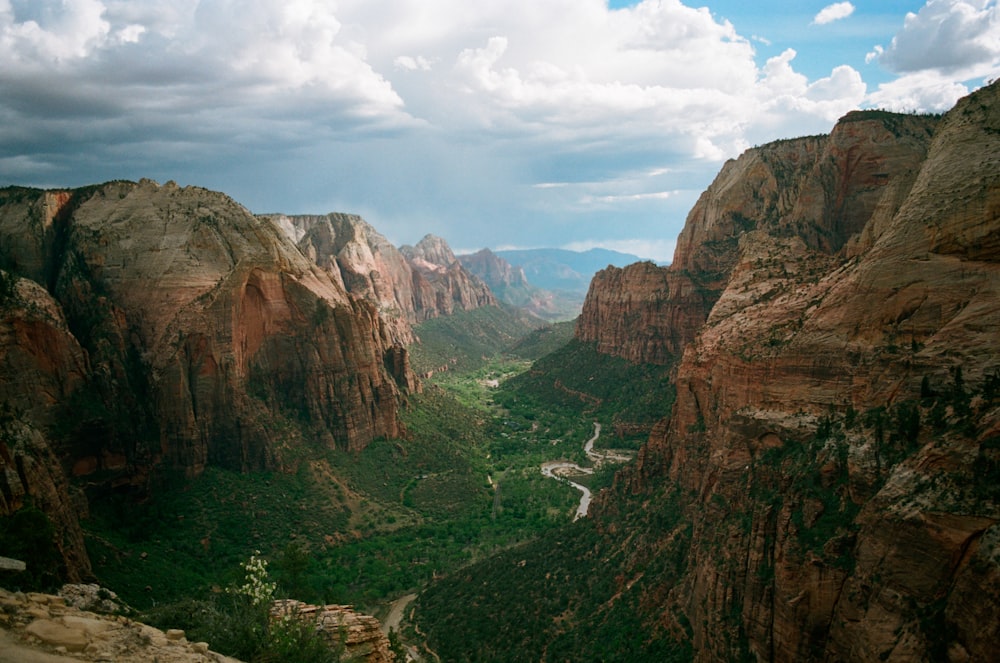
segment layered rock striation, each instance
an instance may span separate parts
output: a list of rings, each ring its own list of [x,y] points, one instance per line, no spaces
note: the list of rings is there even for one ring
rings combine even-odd
[[[417,341],[411,326],[442,315],[498,304],[487,286],[461,266],[444,239],[427,236],[415,247],[404,246],[398,249],[359,216],[333,213],[326,215],[268,215],[263,217],[280,227],[296,244],[303,253],[323,269],[349,293],[374,305],[387,326],[393,340],[403,346]]]
[[[559,293],[534,286],[528,280],[523,267],[515,266],[489,249],[483,249],[473,254],[461,255],[457,258],[467,270],[483,281],[501,302],[521,309],[541,319],[552,321],[557,321],[573,319],[578,315],[581,302],[578,296],[563,292]]]
[[[0,191],[0,259],[6,285],[0,320],[0,399],[30,431],[18,432],[49,448],[63,467],[39,469],[34,475],[73,475],[108,490],[143,489],[153,468],[165,467],[196,476],[209,463],[240,470],[282,467],[285,447],[313,439],[329,446],[358,451],[376,437],[398,437],[404,432],[397,416],[401,392],[416,385],[405,353],[370,300],[347,293],[343,284],[304,255],[272,221],[255,217],[225,195],[202,189],[144,182],[119,182],[63,192],[10,189]],[[4,509],[10,512],[24,496],[48,492],[27,469],[44,456],[19,452],[27,443],[10,443],[4,441]]]
[[[784,141],[749,151],[726,165],[687,218],[671,268],[635,266],[596,277],[577,334],[614,354],[645,362],[678,352],[677,398],[671,417],[656,427],[636,463],[617,477],[618,497],[605,496],[595,510],[610,532],[623,505],[662,500],[676,506],[677,522],[667,531],[632,532],[629,549],[672,550],[682,561],[639,599],[648,622],[692,646],[696,660],[733,660],[745,655],[761,660],[987,660],[996,656],[988,643],[1000,635],[1000,496],[995,488],[1000,466],[1000,242],[1000,87],[992,85],[964,99],[942,119],[870,111],[848,114],[828,136]],[[699,325],[690,300],[671,289],[677,283],[690,283],[705,297]]]

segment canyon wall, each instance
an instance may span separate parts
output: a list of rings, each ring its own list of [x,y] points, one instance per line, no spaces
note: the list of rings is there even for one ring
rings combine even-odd
[[[648,363],[679,355],[676,402],[670,419],[657,425],[635,464],[618,475],[615,489],[595,505],[595,518],[611,533],[625,504],[671,501],[680,516],[668,531],[631,532],[630,550],[677,548],[681,568],[641,591],[645,620],[692,647],[697,660],[991,660],[1000,622],[1000,352],[996,331],[1000,319],[1000,89],[996,84],[965,98],[943,118],[896,115],[877,111],[850,113],[827,136],[784,141],[757,148],[728,163],[691,212],[669,269],[640,264],[595,277],[576,335],[610,353]]]
[[[398,437],[404,433],[398,417],[401,392],[416,387],[405,349],[394,341],[375,305],[346,291],[343,284],[306,257],[272,221],[254,216],[226,196],[202,188],[124,181],[58,193],[16,188],[0,190],[0,264],[4,288],[0,328],[0,403],[29,429],[6,435],[2,451],[4,513],[17,509],[25,496],[62,492],[65,475],[96,490],[145,491],[151,471],[159,467],[197,476],[209,463],[242,471],[286,466],[289,448],[308,443],[359,451],[376,437]],[[73,520],[54,498],[37,500],[56,523]],[[86,563],[66,558],[77,576],[86,572]]]
[[[394,342],[407,346],[416,341],[412,325],[443,315],[498,304],[489,288],[461,265],[443,239],[427,236],[415,247],[404,246],[398,249],[359,216],[333,213],[325,215],[268,215],[263,217],[278,226],[294,241],[301,251],[351,294],[374,305],[385,323]]]

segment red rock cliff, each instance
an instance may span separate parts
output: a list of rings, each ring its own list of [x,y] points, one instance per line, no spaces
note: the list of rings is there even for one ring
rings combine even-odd
[[[361,218],[355,215],[333,213],[323,216],[299,215],[295,216],[273,215],[263,217],[274,223],[293,239],[303,253],[321,267],[350,293],[375,305],[385,323],[394,342],[408,346],[416,340],[411,326],[429,319],[462,310],[497,304],[489,288],[460,265],[444,240],[429,236],[416,246],[397,248]]]
[[[719,296],[685,348],[677,373],[677,397],[672,416],[655,429],[636,464],[618,477],[620,490],[653,500],[672,495],[683,515],[677,530],[644,533],[651,550],[686,539],[683,570],[643,597],[651,618],[693,647],[697,659],[725,661],[748,655],[761,660],[991,660],[1000,617],[1000,496],[995,489],[1000,463],[1000,352],[996,332],[1000,319],[1000,91],[996,84],[967,97],[940,121],[874,112],[847,115],[828,138],[810,138],[758,148],[729,163],[690,214],[672,265],[660,278],[683,272]],[[649,291],[648,266],[618,286],[618,300],[628,303],[628,290]],[[661,321],[672,305],[658,302],[643,307]],[[610,290],[596,279],[590,295],[607,298]],[[596,512],[614,513],[618,502],[608,497]],[[625,335],[612,326],[611,339]]]
[[[282,449],[308,435],[344,449],[359,450],[375,437],[397,437],[403,433],[398,417],[400,390],[416,386],[404,349],[393,342],[374,305],[353,296],[305,256],[271,223],[256,217],[224,195],[202,189],[143,181],[114,183],[56,194],[9,188],[0,197],[0,262],[38,283],[20,289],[43,294],[32,307],[7,309],[0,344],[4,378],[0,396],[28,412],[68,474],[99,477],[108,487],[143,486],[151,469],[166,466],[195,475],[210,463],[243,470],[282,466]]]

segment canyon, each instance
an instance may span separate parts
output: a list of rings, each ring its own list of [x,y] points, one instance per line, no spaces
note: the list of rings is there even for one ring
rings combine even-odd
[[[829,136],[788,140],[756,148],[727,163],[689,215],[670,268],[643,264],[608,270],[595,277],[577,327],[577,337],[630,361],[659,363],[676,356],[677,399],[669,418],[657,425],[635,463],[618,473],[616,492],[599,496],[591,507],[600,526],[613,535],[626,507],[670,499],[682,515],[670,531],[630,531],[629,545],[648,548],[622,576],[642,575],[640,560],[674,551],[684,556],[683,570],[664,577],[638,599],[650,625],[689,645],[698,661],[755,660],[991,660],[1000,616],[1000,512],[995,487],[1000,429],[998,326],[1000,305],[1000,88],[996,84],[972,94],[941,118],[860,111],[844,116]]]
[[[613,596],[597,613],[627,602],[630,617],[653,639],[676,644],[698,661],[761,660],[991,660],[1000,622],[1000,281],[1000,85],[993,84],[967,97],[941,118],[860,110],[844,116],[828,135],[785,140],[754,148],[726,164],[689,213],[670,267],[644,262],[602,270],[592,281],[575,329],[576,341],[629,363],[671,368],[676,398],[610,489],[594,495],[586,518],[603,538]],[[49,521],[65,579],[82,580],[93,575],[80,524],[95,496],[153,494],[165,472],[193,479],[216,467],[238,472],[273,470],[291,475],[304,466],[302,450],[314,448],[359,455],[377,441],[407,440],[402,413],[421,386],[408,362],[418,323],[499,303],[484,278],[523,289],[525,273],[485,252],[460,261],[440,237],[397,249],[357,215],[254,215],[220,192],[142,180],[63,190],[5,188],[0,198],[0,516],[39,510]],[[559,607],[559,634],[573,633],[572,608]],[[409,479],[400,496],[451,473]],[[456,611],[488,610],[486,601]],[[585,406],[597,397],[576,391]]]
[[[241,471],[295,467],[295,449],[306,443],[357,451],[377,437],[405,437],[398,411],[404,395],[419,388],[403,341],[412,340],[410,320],[494,301],[487,288],[466,275],[444,244],[428,239],[430,257],[448,262],[441,266],[426,258],[414,268],[358,218],[293,219],[256,217],[222,193],[143,180],[59,191],[12,188],[0,192],[0,263],[4,267],[0,344],[0,401],[4,406],[0,441],[2,513],[11,515],[30,501],[55,523],[68,579],[87,577],[90,568],[77,521],[87,513],[87,496],[67,484],[68,477],[94,495],[112,492],[140,495],[153,489],[156,473],[170,470],[197,477],[209,464]],[[386,294],[409,305],[398,318],[381,314]],[[338,234],[348,236],[337,256],[319,238],[331,239],[335,220]],[[292,242],[297,232],[305,253]]]

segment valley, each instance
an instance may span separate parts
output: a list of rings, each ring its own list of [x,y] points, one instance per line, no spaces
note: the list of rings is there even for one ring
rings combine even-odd
[[[435,236],[396,249],[358,216],[254,216],[222,193],[143,180],[56,191],[7,187],[0,198],[0,555],[32,561],[11,589],[54,591],[65,581],[99,580],[156,629],[176,629],[244,661],[419,658],[446,661],[991,661],[1000,631],[1000,194],[1000,82],[971,94],[943,117],[854,110],[828,134],[770,142],[727,162],[689,213],[670,266],[640,262],[595,273],[577,321],[549,323],[503,302]],[[59,599],[11,594],[10,606],[42,601],[60,611]],[[305,601],[282,615],[271,615],[275,597]],[[324,631],[301,616],[321,614],[344,623]],[[517,270],[495,269],[514,284]]]

